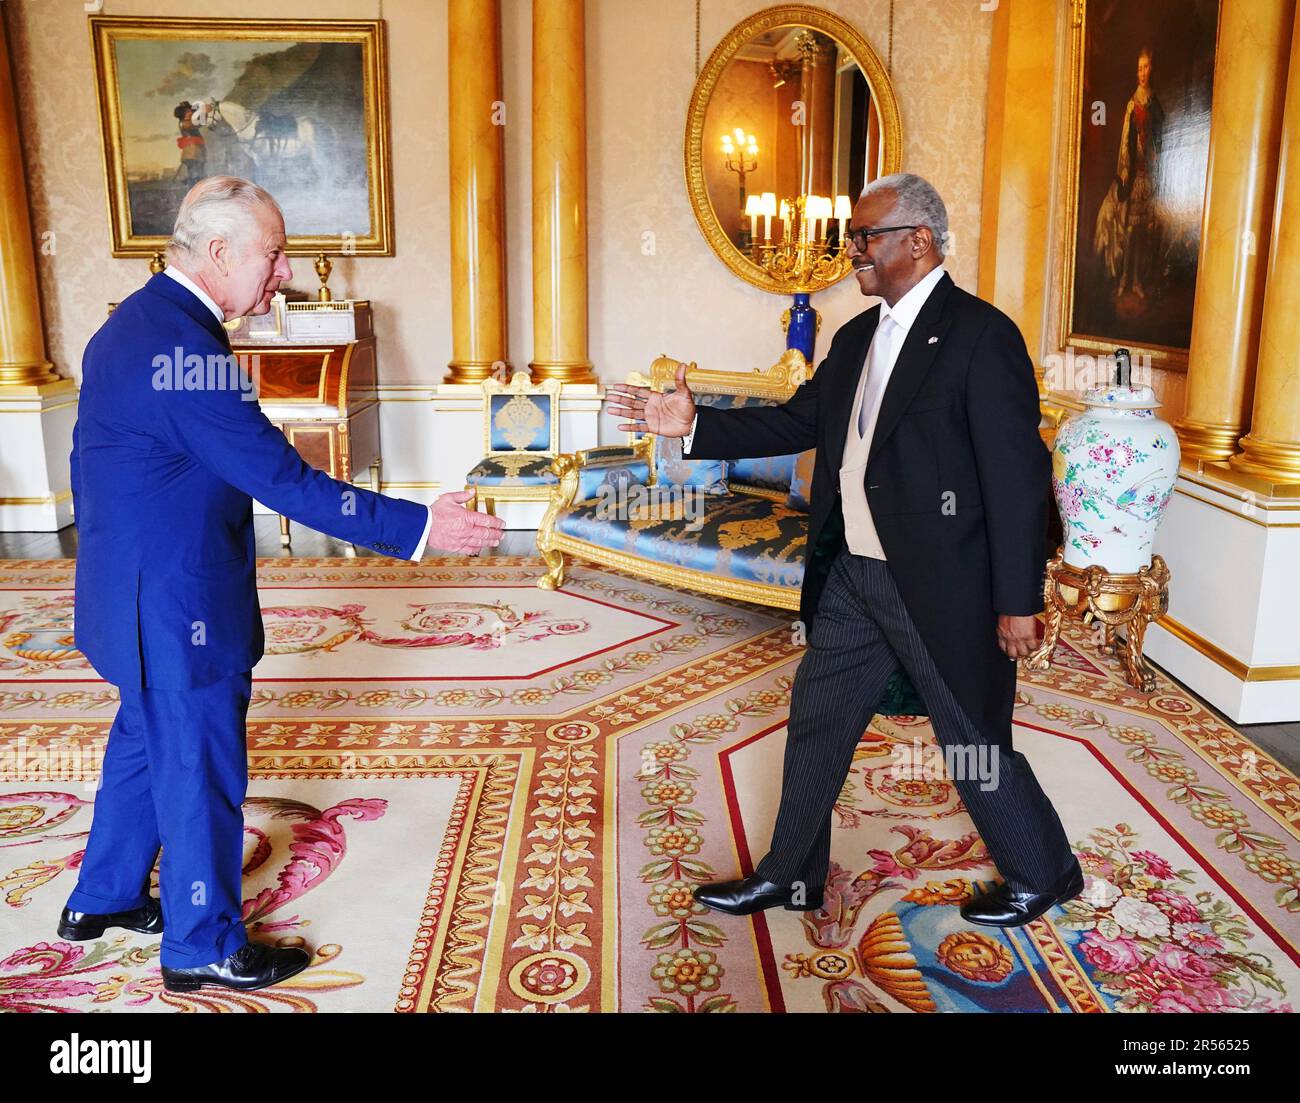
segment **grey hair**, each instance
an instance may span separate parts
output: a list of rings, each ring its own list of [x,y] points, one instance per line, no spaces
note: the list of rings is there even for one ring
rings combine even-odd
[[[897,199],[887,218],[891,223],[920,225],[930,229],[938,256],[944,258],[948,234],[948,216],[945,204],[938,192],[927,180],[913,173],[895,173],[872,180],[862,191],[860,199],[882,191],[892,192]]]
[[[233,247],[243,244],[249,232],[251,217],[259,207],[267,207],[282,215],[280,207],[270,193],[255,183],[238,177],[219,175],[205,178],[193,186],[182,201],[168,246],[170,253],[195,257],[201,255],[207,243],[214,238],[221,238]]]

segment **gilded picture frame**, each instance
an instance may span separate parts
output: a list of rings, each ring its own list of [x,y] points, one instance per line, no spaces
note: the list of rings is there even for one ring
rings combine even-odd
[[[253,179],[274,195],[284,211],[290,254],[390,255],[394,252],[391,152],[385,25],[382,20],[309,20],[94,16],[88,20],[94,66],[112,251],[114,257],[149,256],[165,248],[181,198],[198,179],[223,173]]]
[[[715,254],[736,275],[749,284],[775,294],[790,294],[790,285],[775,278],[751,258],[742,253],[729,238],[711,198],[706,179],[704,146],[706,121],[710,100],[728,65],[751,39],[784,26],[797,25],[824,33],[837,41],[867,78],[878,111],[881,131],[880,176],[900,172],[902,165],[902,131],[900,111],[885,64],[867,40],[849,22],[827,11],[806,5],[792,4],[764,9],[742,20],[724,36],[700,70],[688,107],[684,145],[684,167],[686,187],[698,227]],[[820,283],[810,290],[821,290],[826,284]]]
[[[1186,371],[1207,169],[1214,58],[1218,47],[1219,3],[1215,0],[1173,0],[1179,10],[1089,4],[1087,0],[1072,0],[1068,105],[1064,135],[1064,236],[1060,253],[1059,331],[1063,345],[1093,353],[1111,353],[1118,346],[1128,347],[1135,360],[1163,370]],[[1151,180],[1142,181],[1149,163]]]

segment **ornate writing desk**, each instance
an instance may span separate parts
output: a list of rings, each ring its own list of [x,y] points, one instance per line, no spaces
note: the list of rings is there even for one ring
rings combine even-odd
[[[257,380],[260,406],[307,463],[344,482],[352,482],[359,471],[369,468],[369,487],[379,491],[381,464],[375,342],[368,301],[284,302],[261,322],[257,319],[239,319],[243,325],[230,326],[232,347]],[[288,519],[281,516],[281,541],[287,547],[290,543]],[[248,333],[250,320],[257,329]]]

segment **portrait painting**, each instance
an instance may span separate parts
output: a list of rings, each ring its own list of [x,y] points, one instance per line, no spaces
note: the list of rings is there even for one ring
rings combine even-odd
[[[1190,339],[1209,146],[1211,102],[1219,0],[1171,0],[1159,6],[1118,0],[1086,0],[1082,23],[1075,31],[1072,71],[1074,111],[1069,173],[1070,217],[1063,286],[1063,333],[1068,344],[1105,351],[1124,344],[1164,368],[1185,368]]]
[[[92,17],[91,24],[114,256],[148,255],[164,247],[183,196],[199,179],[225,174],[248,178],[272,192],[283,209],[291,253],[325,252],[389,255],[393,252],[383,23],[379,21],[310,21]]]

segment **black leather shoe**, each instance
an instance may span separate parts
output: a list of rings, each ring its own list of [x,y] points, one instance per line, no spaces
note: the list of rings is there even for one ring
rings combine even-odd
[[[1006,928],[1022,926],[1037,918],[1052,907],[1077,897],[1084,889],[1084,879],[1081,869],[1076,865],[1075,870],[1055,887],[1045,892],[1033,893],[1011,891],[1005,883],[1000,883],[991,890],[964,904],[959,911],[962,917],[972,923]]]
[[[741,880],[711,883],[698,886],[693,890],[694,899],[712,909],[734,915],[746,915],[769,908],[779,906],[792,911],[807,911],[821,909],[823,902],[823,889],[803,890],[800,901],[796,902],[794,890],[768,882],[754,874]]]
[[[302,971],[310,962],[311,956],[305,949],[294,947],[275,947],[251,941],[222,960],[206,966],[178,969],[162,966],[161,971],[165,988],[173,992],[193,991],[205,985],[223,987],[244,991],[253,991],[276,984]]]
[[[163,930],[163,918],[160,903],[156,898],[151,898],[146,904],[138,908],[124,912],[99,914],[75,911],[64,907],[58,926],[58,935],[62,938],[74,941],[82,941],[102,937],[107,927],[117,927],[145,934],[160,934]]]

